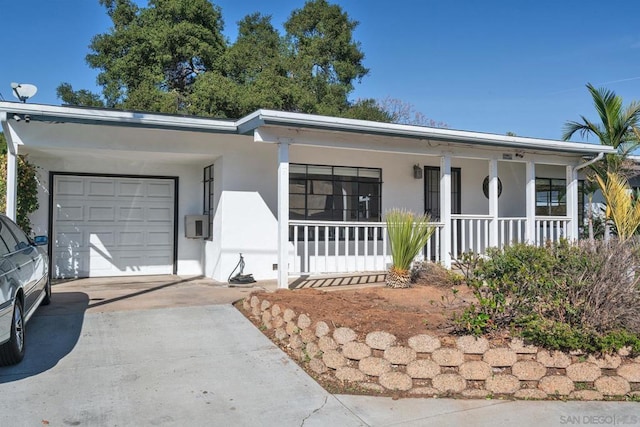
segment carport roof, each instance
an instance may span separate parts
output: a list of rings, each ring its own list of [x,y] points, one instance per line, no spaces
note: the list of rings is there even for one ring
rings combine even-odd
[[[150,128],[175,130],[248,135],[263,126],[286,128],[290,129],[301,128],[325,131],[353,133],[441,142],[470,144],[494,147],[570,153],[576,155],[591,156],[601,153],[613,153],[617,151],[612,147],[595,144],[512,136],[477,132],[388,123],[270,110],[259,110],[240,119],[234,120],[109,109],[101,109],[71,106],[58,106],[9,102],[0,102],[0,120],[7,122],[15,121],[17,115],[22,121],[26,115],[33,121],[60,123],[77,123]]]

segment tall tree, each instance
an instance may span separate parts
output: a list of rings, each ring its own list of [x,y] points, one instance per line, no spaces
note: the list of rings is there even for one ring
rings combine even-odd
[[[294,11],[284,25],[289,46],[290,75],[304,92],[297,107],[299,111],[332,115],[339,115],[349,108],[348,96],[354,90],[353,83],[362,79],[369,71],[363,64],[364,54],[360,49],[360,44],[353,39],[353,32],[359,22],[350,19],[340,6],[330,4],[325,0],[310,0],[300,9]]]
[[[197,76],[212,68],[227,46],[222,35],[223,22],[220,10],[207,0],[150,0],[147,8],[139,8],[130,0],[99,0],[105,7],[114,25],[109,32],[95,36],[90,45],[91,53],[85,58],[91,67],[101,70],[97,79],[107,106],[166,112],[181,112],[185,110],[185,101]],[[64,83],[58,91],[64,102],[82,101],[87,98],[73,99],[80,95],[72,90],[64,91]]]
[[[578,133],[583,137],[596,136],[601,144],[616,148],[619,153],[606,155],[601,164],[594,165],[593,169],[602,179],[607,180],[607,172],[617,173],[624,172],[624,162],[630,152],[638,147],[638,127],[640,119],[640,103],[634,101],[625,108],[621,97],[610,90],[602,88],[597,89],[589,83],[586,86],[591,95],[600,120],[600,123],[593,122],[581,115],[581,121],[570,121],[565,124],[562,139],[569,140],[574,134]]]
[[[607,145],[618,149],[618,154],[606,154],[602,161],[591,165],[592,173],[606,183],[610,174],[625,174],[627,170],[627,157],[631,151],[638,147],[639,135],[638,126],[640,119],[640,104],[634,101],[625,108],[621,97],[617,95],[613,91],[602,88],[597,89],[589,83],[586,86],[592,97],[594,105],[600,119],[600,123],[593,122],[581,115],[581,121],[569,121],[564,125],[563,140],[569,140],[574,134],[579,133],[582,137],[595,136],[602,145]],[[589,201],[587,214],[589,237],[592,241],[594,237],[592,204],[593,194],[598,188],[595,177],[591,176],[586,189]],[[605,223],[605,239],[608,235],[608,223]]]

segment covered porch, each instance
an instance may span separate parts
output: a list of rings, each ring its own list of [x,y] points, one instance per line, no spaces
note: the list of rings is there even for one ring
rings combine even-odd
[[[418,258],[440,263],[448,268],[463,252],[485,253],[488,248],[499,248],[522,242],[539,245],[564,239],[578,240],[583,208],[583,169],[610,149],[596,145],[398,125],[380,124],[342,119],[322,120],[295,130],[283,125],[290,117],[266,117],[254,130],[254,141],[277,145],[278,157],[278,283],[283,288],[291,276],[386,271],[390,265],[391,258],[384,214],[394,207],[430,215],[434,229],[431,239]],[[358,191],[364,186],[368,192]]]

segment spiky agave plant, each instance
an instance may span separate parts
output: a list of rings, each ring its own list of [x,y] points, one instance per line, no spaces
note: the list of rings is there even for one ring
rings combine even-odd
[[[628,183],[624,177],[617,173],[607,172],[607,178],[606,182],[598,175],[596,176],[597,180],[606,202],[606,214],[607,218],[613,220],[616,228],[619,240],[624,242],[631,237],[640,225],[640,202],[633,200],[632,193]]]
[[[410,286],[410,273],[411,263],[428,242],[436,228],[430,223],[430,217],[427,215],[418,215],[410,211],[398,209],[393,209],[386,214],[387,233],[388,232],[392,258],[392,265],[387,275],[386,285],[392,288],[405,288]]]

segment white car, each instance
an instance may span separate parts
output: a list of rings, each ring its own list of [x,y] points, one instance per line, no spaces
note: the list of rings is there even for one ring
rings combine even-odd
[[[49,265],[47,253],[39,247],[48,243],[47,236],[39,236],[32,240],[12,221],[4,215],[0,215],[0,365],[18,364],[23,358],[25,353],[25,325],[40,305],[48,305],[51,300],[51,287],[49,275]]]

